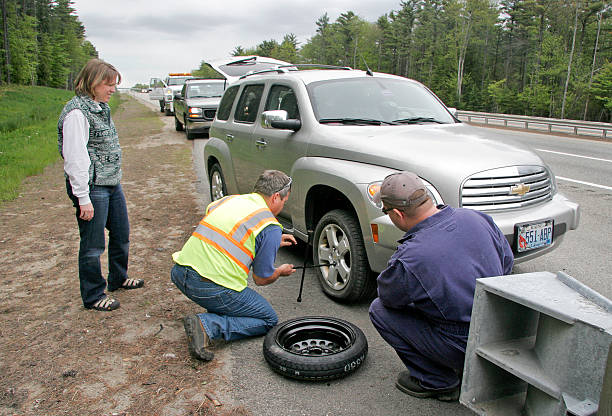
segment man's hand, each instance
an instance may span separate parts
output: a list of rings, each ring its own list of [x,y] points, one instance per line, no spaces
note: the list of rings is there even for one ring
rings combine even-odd
[[[277,268],[276,271],[278,271],[279,276],[288,276],[292,274],[296,271],[293,265],[291,264],[283,264]]]
[[[261,286],[267,285],[272,283],[276,281],[280,276],[288,276],[295,272],[294,266],[291,264],[282,264],[281,266],[277,267],[272,275],[266,278],[262,278],[253,273],[252,276],[254,281],[256,285]]]
[[[79,218],[86,221],[90,221],[93,218],[94,214],[94,208],[92,203],[87,204],[79,206],[80,210]]]
[[[281,239],[280,247],[295,245],[297,244],[297,240],[296,239],[293,235],[289,234],[282,234]]]

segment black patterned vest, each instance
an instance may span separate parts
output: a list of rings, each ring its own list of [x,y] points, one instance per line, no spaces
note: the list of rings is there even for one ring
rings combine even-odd
[[[110,107],[105,103],[99,103],[86,96],[74,96],[65,106],[59,118],[58,125],[58,149],[63,158],[63,125],[64,119],[69,112],[75,109],[81,110],[89,123],[89,138],[87,144],[87,148],[91,162],[89,170],[89,184],[112,186],[119,185],[122,176],[121,167],[122,154],[116,129],[110,115]]]

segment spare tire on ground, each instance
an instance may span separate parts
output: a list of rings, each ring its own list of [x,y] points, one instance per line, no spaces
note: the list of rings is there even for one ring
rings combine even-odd
[[[282,375],[293,379],[319,381],[337,379],[353,373],[359,368],[366,358],[368,348],[366,336],[358,327],[351,323],[337,318],[317,316],[306,316],[292,319],[279,324],[270,330],[264,339],[263,348],[264,357],[273,370]]]

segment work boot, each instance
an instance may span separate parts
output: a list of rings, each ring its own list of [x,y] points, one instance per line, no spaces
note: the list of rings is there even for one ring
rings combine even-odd
[[[436,389],[427,388],[422,386],[420,381],[414,377],[411,376],[409,371],[404,371],[400,373],[396,382],[396,387],[405,393],[418,398],[434,398],[441,401],[456,401],[459,399],[460,391],[460,380],[454,385],[446,388]]]
[[[204,361],[208,361],[212,360],[214,356],[213,352],[206,349],[210,344],[210,340],[198,316],[196,315],[189,315],[184,318],[184,326],[186,334],[188,338],[188,344],[190,353],[196,358]]]

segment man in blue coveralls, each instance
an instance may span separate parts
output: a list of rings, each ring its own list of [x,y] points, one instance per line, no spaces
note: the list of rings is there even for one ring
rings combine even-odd
[[[477,278],[511,274],[514,259],[511,248],[503,234],[488,215],[473,210],[434,205],[419,177],[412,172],[399,172],[386,177],[374,199],[383,203],[382,210],[399,229],[406,232],[397,250],[377,279],[378,297],[372,302],[369,312],[371,321],[384,340],[392,346],[407,368],[399,374],[395,387],[408,394],[420,398],[434,398],[444,401],[458,400],[476,282]]]

